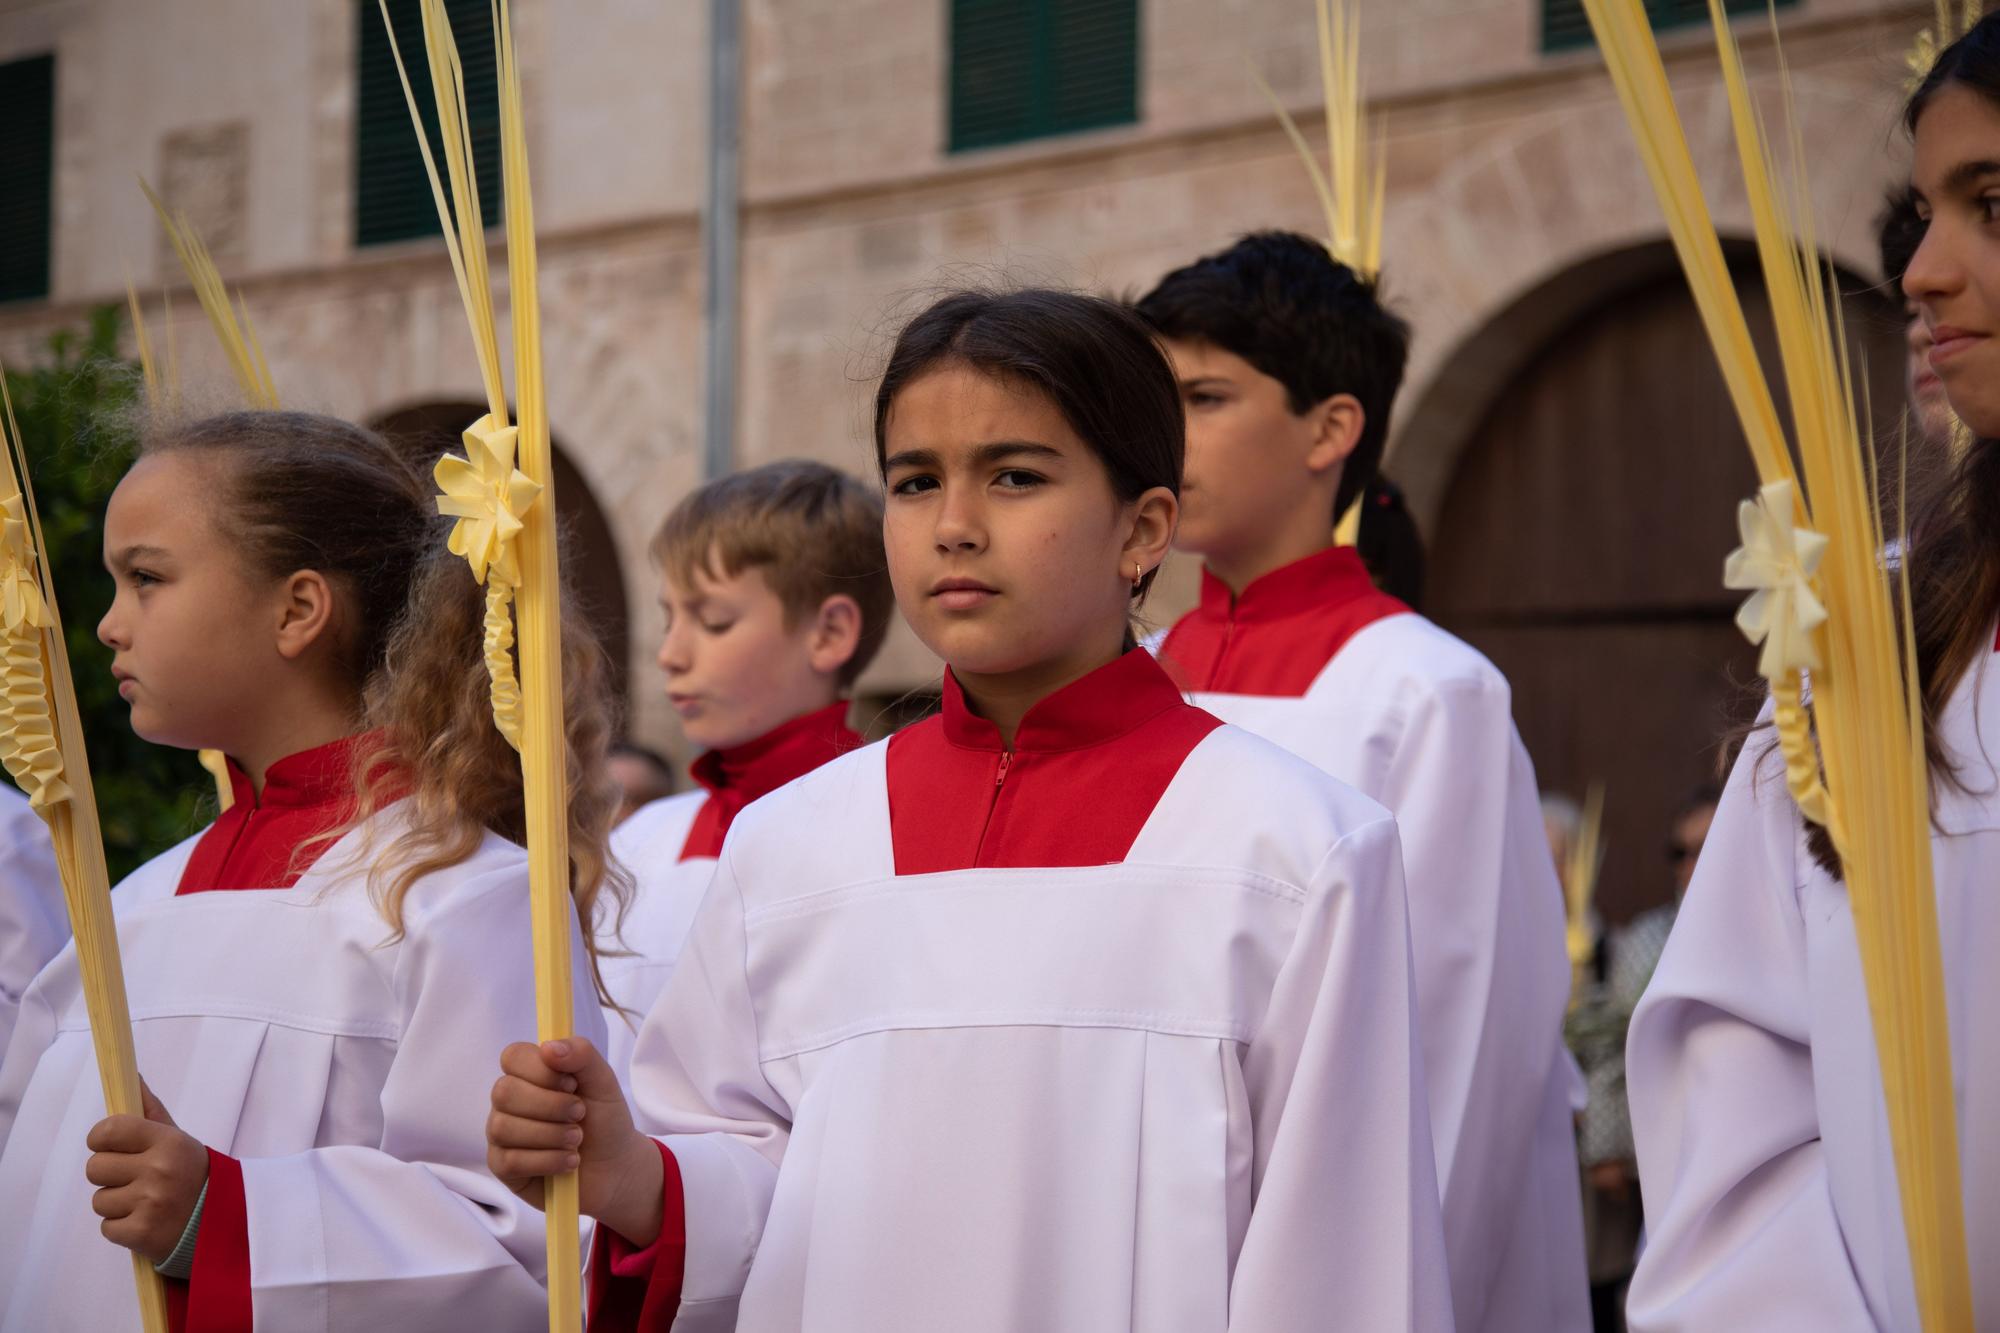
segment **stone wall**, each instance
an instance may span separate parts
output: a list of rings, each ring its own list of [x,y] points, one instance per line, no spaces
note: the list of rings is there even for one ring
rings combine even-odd
[[[943,0],[744,0],[744,193],[738,456],[747,463],[803,453],[866,471],[870,383],[898,316],[944,282],[987,279],[1051,281],[1122,293],[1251,227],[1321,228],[1309,185],[1243,66],[1248,54],[1315,135],[1311,7],[1303,0],[1148,0],[1143,16],[1142,121],[1134,126],[957,156],[945,153]],[[227,276],[240,283],[287,401],[370,420],[421,403],[478,398],[469,340],[440,245],[420,242],[355,252],[352,243],[353,0],[0,0],[0,59],[56,49],[59,84],[54,301],[0,310],[0,353],[14,360],[92,303],[171,284],[184,377],[226,403],[229,388],[185,288],[168,272],[134,176],[190,181],[231,238]],[[1363,7],[1370,87],[1390,138],[1387,282],[1418,335],[1392,466],[1428,521],[1461,448],[1510,371],[1593,297],[1592,265],[1661,233],[1656,207],[1595,54],[1540,55],[1532,4],[1520,0],[1372,0]],[[705,4],[635,0],[516,0],[541,226],[550,393],[557,439],[586,477],[627,558],[636,730],[657,742],[675,739],[651,682],[652,580],[644,549],[661,513],[699,477],[702,349],[699,219],[705,155]],[[1902,51],[1929,4],[1808,0],[1783,23],[1825,243],[1857,272],[1874,271],[1870,218],[1903,153],[1894,125]],[[1694,148],[1725,226],[1746,224],[1711,46],[1699,29],[1665,41]],[[902,634],[864,686],[879,693],[922,683],[936,666]],[[1192,598],[1192,571],[1176,568],[1155,597],[1162,618]],[[1769,68],[1769,42],[1754,21],[1740,28],[1755,67]]]

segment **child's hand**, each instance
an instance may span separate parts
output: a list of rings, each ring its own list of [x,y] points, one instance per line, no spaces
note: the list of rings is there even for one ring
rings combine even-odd
[[[86,1163],[85,1176],[97,1189],[92,1200],[93,1210],[102,1218],[101,1233],[109,1240],[158,1264],[170,1255],[181,1238],[208,1178],[208,1151],[199,1141],[177,1128],[169,1113],[142,1082],[143,1118],[126,1115],[110,1116],[93,1127],[85,1142],[93,1154]]]
[[[661,1227],[663,1170],[657,1146],[634,1126],[622,1089],[609,1065],[586,1039],[572,1038],[540,1044],[515,1043],[500,1056],[503,1075],[493,1087],[487,1133],[489,1171],[535,1207],[543,1207],[543,1177],[578,1170],[580,1211],[610,1227],[628,1242],[642,1248],[655,1240]]]

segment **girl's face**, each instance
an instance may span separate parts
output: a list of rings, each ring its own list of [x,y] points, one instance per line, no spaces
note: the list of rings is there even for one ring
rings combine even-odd
[[[690,742],[705,749],[725,749],[754,740],[795,717],[829,706],[839,697],[838,672],[852,656],[858,641],[860,612],[852,598],[832,597],[805,623],[789,625],[785,605],[758,568],[752,567],[722,579],[695,572],[689,587],[662,575],[660,600],[666,622],[658,657],[669,699]]]
[[[246,576],[242,554],[217,527],[212,514],[218,464],[191,453],[174,453],[143,458],[125,475],[109,502],[104,527],[104,560],[116,583],[115,601],[98,626],[98,638],[114,650],[113,673],[130,708],[133,731],[153,743],[189,749],[213,748],[237,755],[264,724],[259,706],[288,662],[278,648],[278,629],[286,614],[282,580],[261,586]]]
[[[1927,222],[1925,235],[1903,278],[1905,294],[1916,306],[1932,343],[1926,357],[1960,418],[1980,437],[2000,436],[2000,288],[2000,108],[1979,92],[1949,83],[1933,96],[1916,123],[1913,181],[1920,216]]]
[[[894,397],[885,430],[885,543],[898,605],[921,640],[947,662],[967,689],[1012,687],[1039,696],[1117,657],[1123,647],[1135,568],[1151,570],[1166,556],[1178,511],[1172,490],[1161,486],[1128,503],[1117,499],[1104,465],[1044,395],[961,365],[947,365],[913,380]]]

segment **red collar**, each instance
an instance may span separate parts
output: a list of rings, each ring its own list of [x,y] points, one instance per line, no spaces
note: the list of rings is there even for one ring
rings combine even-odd
[[[843,700],[818,711],[798,716],[757,738],[737,746],[705,752],[690,765],[690,774],[711,796],[740,795],[742,805],[759,798],[859,744],[862,738],[845,724],[850,705]]]
[[[351,736],[283,758],[268,768],[262,793],[255,793],[247,776],[233,760],[228,765],[235,801],[197,841],[176,892],[182,894],[214,890],[291,888],[332,843],[321,835],[340,829],[355,816],[355,764],[380,743],[382,734],[377,731]]]
[[[1240,594],[1234,594],[1224,582],[1204,567],[1199,608],[1201,615],[1248,624],[1319,613],[1332,606],[1377,592],[1356,548],[1337,545],[1278,568],[1249,583]]]
[[[1354,635],[1376,621],[1409,611],[1402,602],[1376,589],[1354,547],[1332,547],[1272,571],[1234,595],[1221,580],[1205,570],[1200,604],[1175,625],[1160,647],[1161,660],[1184,688],[1198,692],[1286,697],[1303,697],[1328,663]]]
[[[377,745],[384,734],[380,730],[357,734],[284,757],[267,768],[263,793],[256,793],[248,776],[233,758],[226,760],[235,806],[264,811],[299,810],[338,803],[351,797],[355,791],[354,768],[357,751]]]
[[[887,751],[887,787],[896,874],[909,875],[985,867],[1091,866],[1122,862],[1193,748],[1221,723],[1187,702],[1150,654],[1135,649],[1038,702],[1021,722],[1012,751],[1003,749],[997,726],[970,713],[957,682],[947,673],[942,715],[906,728],[890,740]]]
[[[1101,744],[1128,733],[1167,710],[1187,703],[1178,688],[1150,654],[1136,648],[1047,696],[1031,707],[1016,730],[1013,753],[1052,753]],[[958,682],[947,668],[944,681],[942,719],[945,738],[957,747],[998,752],[1004,749],[998,726],[970,711]]]
[[[850,705],[844,701],[795,718],[755,739],[733,747],[705,752],[690,765],[690,774],[710,795],[696,815],[681,852],[681,859],[718,856],[732,818],[747,805],[863,743],[863,738],[845,724]]]

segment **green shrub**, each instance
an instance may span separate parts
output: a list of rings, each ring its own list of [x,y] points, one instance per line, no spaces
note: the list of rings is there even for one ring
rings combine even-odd
[[[130,731],[127,708],[110,674],[111,653],[96,637],[96,627],[111,602],[114,586],[102,563],[102,522],[107,499],[135,454],[135,418],[142,392],[137,368],[117,353],[121,314],[115,306],[92,311],[86,329],[61,331],[49,339],[45,363],[31,368],[8,366],[7,385],[18,420],[49,552],[50,572],[62,613],[110,870],[114,881],[195,831],[215,815],[214,786],[192,753],[150,745]]]

